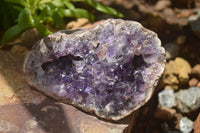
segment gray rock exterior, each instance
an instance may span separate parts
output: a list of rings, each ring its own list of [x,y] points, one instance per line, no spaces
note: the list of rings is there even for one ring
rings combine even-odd
[[[184,133],[190,133],[192,131],[193,127],[193,121],[192,121],[186,117],[182,117],[184,118],[181,118],[179,125],[180,131],[182,131]]]
[[[162,106],[160,107],[171,108],[177,105],[174,93],[174,90],[172,89],[169,89],[161,91],[158,95],[159,104]]]
[[[186,90],[180,90],[179,92],[175,93],[175,94],[177,101],[178,105],[177,103],[177,108],[183,113],[188,113],[192,111],[194,111],[200,108],[200,88],[198,87],[192,87]]]

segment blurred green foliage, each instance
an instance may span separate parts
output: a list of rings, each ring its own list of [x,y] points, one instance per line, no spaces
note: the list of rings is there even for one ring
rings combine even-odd
[[[1,47],[7,42],[19,34],[27,29],[35,27],[41,35],[46,36],[52,33],[46,26],[47,25],[51,26],[51,28],[63,29],[65,28],[65,24],[63,19],[66,17],[81,18],[86,18],[90,20],[90,21],[94,21],[94,15],[89,12],[88,10],[80,8],[76,8],[74,5],[75,2],[80,2],[85,3],[92,7],[98,11],[109,14],[114,15],[118,17],[123,17],[123,15],[111,7],[105,6],[92,0],[3,0],[3,1],[0,6],[0,15],[4,17],[3,18],[0,23],[6,31],[3,36],[1,40],[0,47]]]

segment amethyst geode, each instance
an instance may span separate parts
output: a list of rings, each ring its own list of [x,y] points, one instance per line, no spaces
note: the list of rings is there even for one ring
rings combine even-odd
[[[91,28],[71,31],[61,31],[50,35],[44,38],[37,43],[28,54],[24,63],[24,71],[27,83],[50,96],[80,108],[88,112],[93,112],[99,117],[107,119],[118,120],[128,115],[148,101],[151,96],[156,85],[164,69],[165,63],[165,52],[160,41],[155,33],[142,27],[139,23],[132,21],[126,21],[119,19],[109,19]]]

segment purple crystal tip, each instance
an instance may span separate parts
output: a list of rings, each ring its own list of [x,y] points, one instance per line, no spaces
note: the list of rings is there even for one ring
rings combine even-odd
[[[164,70],[166,60],[165,55],[165,51],[160,41],[155,33],[143,27],[138,22],[130,21],[126,21],[119,19],[109,19],[91,28],[71,31],[61,31],[50,35],[42,39],[36,44],[34,46],[27,56],[24,63],[24,71],[27,83],[48,95],[69,104],[71,104],[88,112],[94,112],[99,117],[114,120],[118,120],[128,115],[146,103],[150,98],[156,85]]]

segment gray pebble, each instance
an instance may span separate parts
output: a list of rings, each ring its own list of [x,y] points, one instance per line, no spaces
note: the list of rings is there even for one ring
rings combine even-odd
[[[167,60],[177,57],[179,53],[179,45],[174,43],[168,43],[163,46],[165,48],[166,52],[166,58]]]
[[[191,28],[194,33],[200,38],[200,9],[197,15],[190,16],[188,20]]]
[[[186,90],[181,90],[176,93],[175,92],[175,96],[177,100],[177,108],[183,113],[188,113],[192,111],[194,111],[200,108],[200,88],[198,87],[192,87]]]
[[[174,91],[171,89],[166,89],[168,90],[164,90],[159,93],[158,96],[159,103],[162,107],[171,108],[177,105],[175,98]]]
[[[193,127],[193,121],[192,121],[186,117],[183,117],[180,121],[179,125],[180,129],[183,133],[190,133],[192,131]]]

